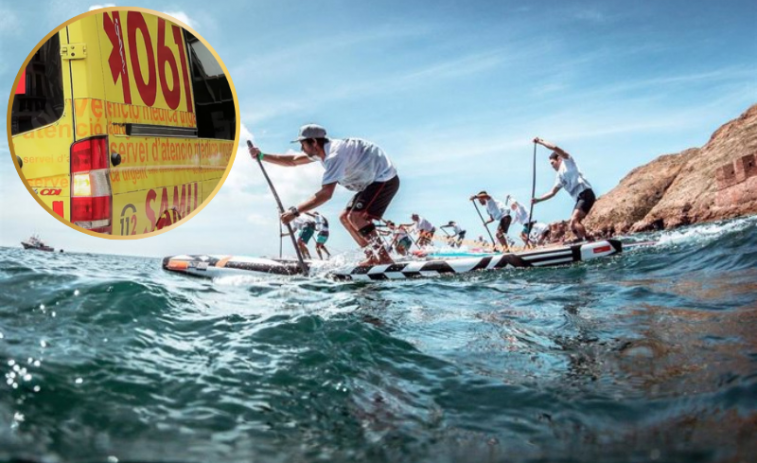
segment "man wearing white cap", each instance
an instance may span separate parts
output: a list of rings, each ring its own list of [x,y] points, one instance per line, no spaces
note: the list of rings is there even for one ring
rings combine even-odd
[[[300,142],[302,153],[296,155],[264,154],[256,147],[250,147],[249,152],[255,158],[282,166],[296,166],[318,161],[325,167],[321,189],[307,200],[283,213],[280,218],[285,224],[290,222],[301,213],[315,209],[331,199],[337,183],[356,193],[340,215],[340,220],[350,234],[360,247],[365,249],[367,260],[360,265],[389,264],[393,262],[376,231],[373,221],[381,218],[398,190],[400,182],[395,168],[382,149],[370,142],[358,138],[336,139],[329,139],[324,128],[315,124],[301,126],[298,137],[293,143]]]

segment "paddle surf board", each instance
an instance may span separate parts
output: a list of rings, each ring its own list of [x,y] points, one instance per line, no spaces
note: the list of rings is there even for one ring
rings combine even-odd
[[[625,246],[618,240],[609,239],[595,242],[587,242],[514,253],[507,253],[467,257],[403,261],[388,265],[358,266],[349,266],[329,272],[327,276],[336,280],[359,281],[392,280],[425,277],[433,277],[446,274],[461,274],[478,271],[489,271],[507,268],[538,267],[563,265],[605,257],[622,252]],[[196,276],[212,278],[236,274],[248,274],[301,275],[302,273],[297,261],[290,260],[237,256],[179,255],[164,258],[162,265],[165,270]],[[320,261],[306,262],[311,266],[326,265]],[[635,242],[631,247],[639,247]]]

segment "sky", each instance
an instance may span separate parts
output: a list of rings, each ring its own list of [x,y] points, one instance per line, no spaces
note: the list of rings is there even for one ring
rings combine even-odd
[[[627,173],[659,156],[704,145],[719,126],[737,117],[757,101],[757,1],[676,1],[353,1],[248,0],[233,2],[155,1],[128,3],[170,14],[189,25],[212,45],[228,69],[240,103],[242,147],[248,138],[267,153],[285,153],[296,147],[290,143],[303,123],[322,124],[332,137],[362,137],[382,147],[398,169],[402,184],[385,217],[408,224],[410,213],[418,213],[438,226],[455,219],[473,237],[486,233],[468,197],[484,188],[500,200],[509,194],[526,204],[531,197],[533,136],[552,141],[573,155],[598,196],[611,191]],[[54,246],[68,251],[151,256],[188,254],[279,255],[277,207],[259,170],[244,149],[239,149],[230,175],[218,194],[201,212],[180,227],[158,236],[131,241],[99,239],[76,231],[55,220],[31,198],[14,170],[6,137],[0,139],[0,246],[16,246],[33,231]],[[23,2],[0,1],[0,91],[9,96],[17,70],[39,41],[63,22],[94,7],[115,5],[83,1],[57,0],[28,9]],[[285,206],[298,205],[319,189],[323,168],[316,164],[295,168],[267,167]],[[339,186],[335,196],[319,210],[332,221],[330,245],[337,253],[356,248],[337,218],[352,194]],[[535,207],[534,218],[548,222],[569,218],[574,202],[565,191]],[[549,151],[541,147],[537,150],[536,195],[550,191],[555,175],[547,160]],[[293,255],[286,242],[284,254]]]

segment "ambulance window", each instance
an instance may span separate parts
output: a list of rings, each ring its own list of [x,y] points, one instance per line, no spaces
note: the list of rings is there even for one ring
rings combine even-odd
[[[50,124],[61,118],[64,108],[64,100],[62,74],[62,64],[58,34],[55,34],[36,52],[27,67],[23,78],[16,90],[14,95],[11,118],[11,131],[13,135],[33,130]]]
[[[191,64],[192,82],[198,133],[199,138],[212,138],[234,140],[236,127],[234,99],[227,78],[218,62],[201,41],[187,32],[186,39],[188,45]]]

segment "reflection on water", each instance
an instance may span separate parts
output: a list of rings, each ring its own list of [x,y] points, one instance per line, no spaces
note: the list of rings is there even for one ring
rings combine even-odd
[[[757,351],[757,335],[754,329],[757,324],[757,305],[730,311],[706,311],[678,309],[645,304],[625,317],[625,323],[635,324],[638,338],[627,340],[620,351],[622,355],[619,366],[631,384],[637,384],[652,398],[668,395],[681,395],[716,391],[728,384],[751,375],[754,371],[754,359],[750,356]]]

